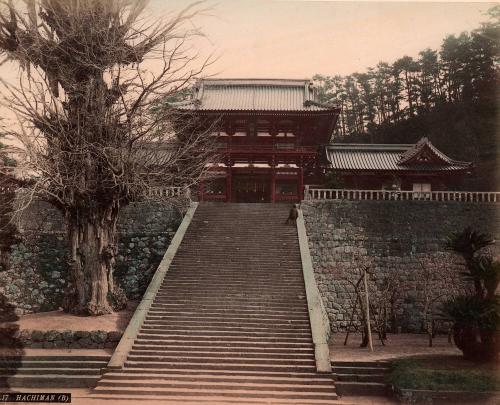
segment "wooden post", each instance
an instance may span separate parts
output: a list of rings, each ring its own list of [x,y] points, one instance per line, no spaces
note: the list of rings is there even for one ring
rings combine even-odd
[[[368,287],[367,276],[367,270],[365,267],[364,272],[364,282],[365,294],[366,316],[366,323],[368,339],[368,343],[371,351],[373,352],[373,347],[371,329],[370,318],[369,297]]]

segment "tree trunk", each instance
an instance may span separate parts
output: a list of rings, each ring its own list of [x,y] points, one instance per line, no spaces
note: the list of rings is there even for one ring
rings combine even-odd
[[[64,311],[76,314],[93,315],[101,315],[111,313],[115,310],[123,309],[126,305],[126,298],[122,290],[114,284],[113,271],[117,249],[116,240],[116,226],[118,211],[118,205],[115,201],[112,206],[103,209],[87,210],[74,210],[66,213],[70,260],[70,275],[63,305]]]

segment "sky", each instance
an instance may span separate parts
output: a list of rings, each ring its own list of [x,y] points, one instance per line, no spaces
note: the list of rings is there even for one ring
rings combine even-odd
[[[343,75],[363,71],[381,61],[391,62],[405,55],[418,56],[418,52],[428,47],[437,49],[448,34],[457,34],[477,28],[486,18],[483,14],[494,3],[395,2],[282,1],[264,0],[218,0],[213,6],[210,17],[198,18],[195,22],[207,36],[206,41],[200,41],[200,47],[206,51],[211,50],[218,56],[218,61],[208,72],[223,77],[311,78],[315,73],[330,75],[339,74]],[[191,2],[180,0],[151,0],[151,9],[158,13],[181,8]]]
[[[310,78],[317,73],[328,75],[343,75],[364,71],[382,61],[390,63],[405,55],[417,57],[418,52],[428,47],[437,49],[447,35],[475,29],[487,18],[483,13],[495,3],[481,2],[366,2],[255,0],[208,0],[209,12],[194,19],[192,24],[200,29],[206,36],[193,44],[203,57],[212,53],[218,59],[205,73],[212,76],[236,78]],[[150,0],[148,12],[152,18],[163,18],[191,4],[193,0]],[[15,84],[18,70],[15,64],[0,65],[0,79]],[[9,112],[0,105],[0,117],[9,117]]]

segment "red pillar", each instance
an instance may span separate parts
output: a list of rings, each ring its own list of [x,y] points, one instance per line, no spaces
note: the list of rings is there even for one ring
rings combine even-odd
[[[303,188],[303,169],[304,168],[300,167],[298,173],[298,186],[299,196],[299,200],[302,201],[304,197]]]
[[[226,186],[226,202],[231,202],[232,198],[232,167],[230,166],[229,165],[227,169]]]
[[[270,188],[271,198],[271,203],[274,203],[275,201],[275,192],[276,174],[276,169],[274,165],[272,165],[271,168],[271,184]]]

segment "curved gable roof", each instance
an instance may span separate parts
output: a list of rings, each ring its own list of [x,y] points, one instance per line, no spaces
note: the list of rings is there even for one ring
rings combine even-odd
[[[299,80],[291,79],[206,79],[200,81],[195,88],[192,99],[176,107],[183,109],[191,109],[199,111],[242,111],[301,112],[307,111],[322,112],[338,112],[338,107],[322,105],[317,102],[316,92],[310,80],[303,79]]]
[[[326,158],[330,168],[338,170],[365,171],[454,171],[467,170],[472,168],[472,163],[453,160],[433,146],[427,138],[423,138],[415,144],[333,144],[326,146]]]

